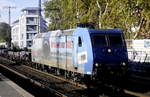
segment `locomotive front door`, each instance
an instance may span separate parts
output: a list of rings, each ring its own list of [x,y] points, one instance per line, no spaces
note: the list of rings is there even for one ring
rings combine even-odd
[[[78,51],[78,38],[79,37],[75,36],[73,38],[73,65],[75,69],[78,68],[78,57],[77,59]]]

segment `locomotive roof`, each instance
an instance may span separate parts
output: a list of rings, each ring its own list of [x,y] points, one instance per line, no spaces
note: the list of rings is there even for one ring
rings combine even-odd
[[[64,36],[72,36],[74,31],[76,30],[74,29],[69,29],[67,30],[61,30],[51,31],[51,36],[61,36],[59,35]]]
[[[40,38],[49,37],[52,36],[50,37],[57,36],[61,36],[59,35],[64,36],[69,36],[73,35],[73,33],[75,29],[70,29],[68,30],[60,30],[50,31],[46,33],[40,33],[35,36],[35,38]]]
[[[98,30],[93,29],[89,29],[87,30],[91,33],[112,33],[114,34],[117,33],[115,34],[119,33],[123,33],[123,31],[122,30],[117,28],[118,29],[96,29]]]
[[[40,38],[48,37],[52,36],[50,37],[63,36],[72,36],[74,31],[77,29],[69,29],[67,30],[60,30],[50,31],[46,33],[40,33],[35,36],[35,38]],[[124,32],[120,29],[93,29],[83,28],[79,28],[80,32],[82,29],[86,29],[89,33],[112,33],[114,34],[117,33],[115,34],[120,33],[120,34]]]
[[[48,37],[50,34],[50,32],[46,32],[48,33],[42,33],[36,34],[35,38],[39,38]]]

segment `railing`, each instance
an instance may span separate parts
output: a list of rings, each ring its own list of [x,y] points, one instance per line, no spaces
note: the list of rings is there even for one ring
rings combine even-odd
[[[142,62],[140,63],[149,62],[150,64],[150,52],[144,51],[139,51],[132,50],[128,51],[128,56],[130,61],[137,62]]]
[[[129,70],[139,72],[143,72],[148,73],[150,69],[150,52],[142,51],[138,51],[130,50],[129,52],[128,50],[129,62]]]

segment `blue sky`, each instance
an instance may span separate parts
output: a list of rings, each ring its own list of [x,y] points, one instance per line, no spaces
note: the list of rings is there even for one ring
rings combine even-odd
[[[8,23],[8,9],[4,7],[10,6],[17,7],[12,9],[11,10],[11,23],[16,20],[18,19],[18,18],[21,14],[21,9],[22,9],[26,7],[38,7],[38,1],[40,0],[0,0],[0,22],[4,22]],[[42,2],[43,2],[47,0],[42,0]]]

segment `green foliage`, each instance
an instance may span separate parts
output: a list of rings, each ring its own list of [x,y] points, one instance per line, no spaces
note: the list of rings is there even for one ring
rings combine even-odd
[[[11,28],[8,24],[4,23],[0,23],[0,42],[7,42],[10,46],[11,38]]]
[[[0,35],[0,44],[2,42],[6,42]]]
[[[150,30],[150,1],[148,0],[52,0],[50,1],[45,3],[45,6],[47,10],[45,12],[46,18],[49,18],[50,20],[49,28],[50,30],[57,29],[67,29],[76,27],[76,23],[92,22],[96,24],[95,27],[95,28],[100,29],[113,28],[115,27],[120,28],[124,30],[127,38],[150,38],[150,34],[149,36]]]

